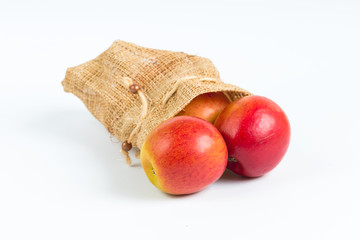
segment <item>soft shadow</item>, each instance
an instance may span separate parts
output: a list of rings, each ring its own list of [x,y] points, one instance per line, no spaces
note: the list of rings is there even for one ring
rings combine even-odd
[[[247,177],[246,177],[236,174],[230,170],[228,169],[227,168],[221,177],[221,178],[217,181],[222,183],[231,182],[237,182],[235,183],[241,182],[245,182],[256,181],[262,177],[251,178]]]
[[[202,193],[199,193],[206,190],[205,188],[204,190],[202,190],[199,192],[192,193],[188,194],[175,195],[171,194],[163,193],[167,195],[167,197],[175,199],[190,198],[188,197],[194,196]]]
[[[75,110],[58,109],[55,111],[47,112],[30,119],[25,123],[24,128],[29,129],[35,134],[39,134],[46,141],[58,141],[62,150],[62,154],[73,161],[77,161],[77,164],[94,164],[102,166],[99,171],[105,172],[106,179],[99,179],[100,181],[109,182],[110,186],[105,190],[125,197],[139,199],[163,199],[168,196],[153,187],[146,177],[139,160],[135,158],[133,149],[131,153],[133,164],[130,168],[125,162],[125,157],[120,153],[121,143],[114,138],[112,138],[105,128],[88,112]],[[86,160],[73,154],[73,149],[77,149],[75,154],[83,154],[87,156]]]

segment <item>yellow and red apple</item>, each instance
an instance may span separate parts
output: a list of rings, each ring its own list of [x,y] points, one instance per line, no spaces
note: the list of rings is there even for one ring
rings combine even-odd
[[[205,120],[211,123],[214,123],[216,119],[219,114],[230,102],[228,98],[221,92],[213,92],[209,93],[202,94],[194,98],[182,111],[177,114],[177,116],[191,116],[200,118]]]
[[[186,116],[178,116],[164,122],[152,130],[146,138],[141,150],[141,162],[144,170],[151,183],[161,190],[167,193],[177,195],[194,193],[203,189],[220,178],[226,168],[228,156],[227,148],[224,139],[216,128],[210,123],[204,120],[198,118]]]

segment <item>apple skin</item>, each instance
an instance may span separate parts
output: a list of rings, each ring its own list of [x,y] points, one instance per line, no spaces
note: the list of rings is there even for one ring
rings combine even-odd
[[[206,121],[198,118],[186,116],[179,116],[168,120],[162,123],[151,131],[146,138],[141,150],[140,158],[144,170],[151,183],[161,190],[169,194],[178,195],[194,193],[203,189],[220,178],[226,168],[228,156],[226,144],[220,133],[213,125]]]
[[[177,116],[191,116],[200,118],[205,120],[211,123],[214,123],[216,119],[219,114],[226,106],[230,104],[229,99],[221,92],[214,92],[202,94],[194,98],[182,111],[177,114]]]
[[[258,177],[263,175],[270,171],[277,166],[285,154],[289,145],[290,137],[290,125],[287,117],[282,109],[274,102],[264,97],[260,96],[252,95],[237,100],[228,105],[220,114],[216,120],[215,125],[223,136],[228,148],[229,159],[227,168],[238,174],[248,177]]]

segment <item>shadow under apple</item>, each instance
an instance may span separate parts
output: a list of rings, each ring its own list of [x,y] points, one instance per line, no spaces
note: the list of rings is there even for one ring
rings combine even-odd
[[[60,178],[71,177],[75,186],[71,186],[72,188],[77,187],[95,190],[88,190],[93,193],[105,191],[122,197],[140,199],[164,199],[168,196],[157,190],[148,180],[141,166],[139,159],[135,159],[134,150],[131,151],[132,166],[127,165],[123,156],[120,151],[121,143],[116,139],[111,137],[104,127],[89,113],[85,111],[62,109],[57,109],[41,113],[30,119],[25,123],[23,127],[32,134],[43,141],[52,141],[58,145],[58,149],[47,149],[55,154],[60,150],[62,155],[67,156],[63,160],[69,169],[69,176],[59,175]],[[74,171],[79,171],[79,175],[89,179],[76,183],[79,178]],[[99,181],[96,184],[85,186],[95,181]],[[61,158],[58,157],[48,161],[53,161]],[[84,174],[83,171],[90,171]],[[97,178],[95,180],[90,178]]]
[[[236,183],[243,182],[241,183],[248,182],[252,182],[260,180],[262,177],[251,178],[242,176],[235,173],[228,169],[227,168],[221,177],[218,181],[219,182],[223,183],[228,182],[232,182]]]

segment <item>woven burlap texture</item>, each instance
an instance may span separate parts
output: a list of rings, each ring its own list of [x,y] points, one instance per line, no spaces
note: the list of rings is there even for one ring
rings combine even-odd
[[[174,116],[186,106],[192,99],[201,94],[209,92],[224,92],[232,101],[252,93],[233,85],[223,83],[216,68],[209,59],[184,53],[146,48],[130,43],[122,41],[115,41],[110,48],[96,58],[79,66],[68,68],[64,79],[62,83],[65,91],[70,92],[80,98],[88,109],[105,127],[111,134],[121,141],[128,141],[140,149],[149,132],[155,127],[164,121]],[[133,83],[138,84],[147,102],[146,107],[139,94],[134,94],[129,91],[129,86]]]

